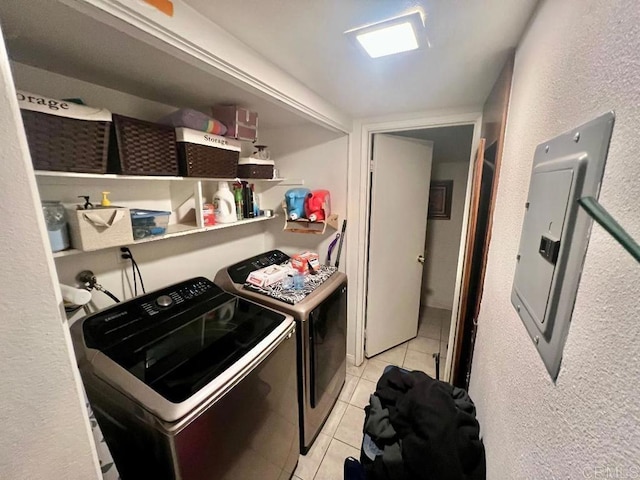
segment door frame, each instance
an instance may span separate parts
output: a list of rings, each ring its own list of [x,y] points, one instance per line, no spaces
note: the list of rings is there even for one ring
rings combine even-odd
[[[366,306],[367,272],[369,221],[370,165],[372,139],[374,134],[440,127],[474,124],[470,160],[471,166],[479,142],[482,120],[482,113],[480,109],[471,110],[449,110],[425,112],[408,116],[394,116],[354,120],[354,130],[349,136],[348,205],[349,230],[348,235],[351,248],[346,263],[346,271],[349,281],[348,318],[355,320],[348,325],[348,338],[354,339],[353,353],[347,356],[356,365],[360,365],[364,359],[364,349]],[[452,313],[452,332],[457,331],[458,312],[464,255],[466,244],[466,235],[470,197],[470,187],[473,170],[470,167],[465,198],[465,205],[456,277],[455,295]],[[448,382],[451,372],[452,348],[448,352],[442,379]]]

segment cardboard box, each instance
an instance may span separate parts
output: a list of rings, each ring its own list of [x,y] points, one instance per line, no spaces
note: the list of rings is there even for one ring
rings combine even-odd
[[[308,251],[306,251],[299,254],[294,254],[291,258],[291,264],[294,269],[298,271],[306,274],[309,270],[309,264],[315,269],[319,268],[320,264],[319,261],[319,257],[317,253]]]
[[[85,251],[97,250],[114,246],[119,246],[133,243],[132,227],[129,208],[114,207],[116,208],[100,208],[84,210],[68,210],[68,217],[69,229],[71,237],[71,247]]]
[[[293,272],[290,267],[283,265],[273,265],[251,272],[246,281],[246,282],[259,287],[266,287],[283,280],[288,274],[292,274]]]

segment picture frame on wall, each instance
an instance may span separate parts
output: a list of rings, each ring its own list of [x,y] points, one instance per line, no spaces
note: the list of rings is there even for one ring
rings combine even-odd
[[[430,182],[430,189],[428,211],[428,219],[440,219],[449,220],[451,217],[451,211],[453,187],[453,180],[439,180]]]

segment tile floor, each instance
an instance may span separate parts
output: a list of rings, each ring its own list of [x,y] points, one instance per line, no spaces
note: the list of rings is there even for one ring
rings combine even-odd
[[[421,310],[418,334],[416,338],[364,361],[359,367],[348,364],[346,380],[340,396],[334,408],[308,454],[300,456],[298,466],[294,474],[293,480],[342,480],[344,458],[351,456],[359,459],[363,425],[365,416],[364,408],[368,403],[370,394],[374,392],[376,383],[386,366],[390,364],[397,365],[412,370],[421,370],[435,377],[435,361],[432,354],[440,352],[441,358],[441,370],[445,362],[450,324],[451,311],[426,307]]]

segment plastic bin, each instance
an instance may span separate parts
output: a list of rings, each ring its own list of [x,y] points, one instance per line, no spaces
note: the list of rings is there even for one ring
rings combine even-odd
[[[171,212],[163,211],[136,209],[131,209],[130,212],[133,236],[134,240],[139,240],[150,237],[162,235],[166,233]]]

